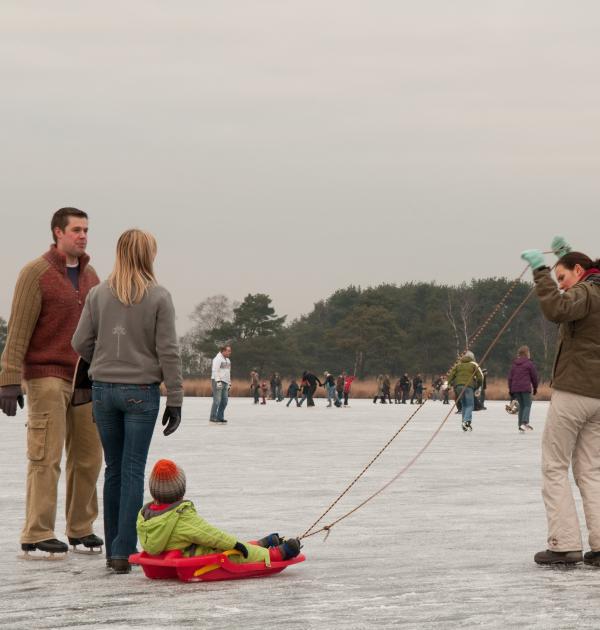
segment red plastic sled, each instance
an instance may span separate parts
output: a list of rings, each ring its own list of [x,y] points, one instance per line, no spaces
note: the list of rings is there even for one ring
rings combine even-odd
[[[213,581],[265,577],[281,572],[287,567],[304,561],[305,557],[302,553],[292,559],[284,561],[272,561],[269,568],[263,563],[245,563],[239,564],[231,562],[227,556],[240,553],[234,550],[202,556],[183,557],[180,550],[173,550],[157,555],[150,555],[145,552],[133,554],[129,557],[129,563],[141,565],[146,576],[151,579],[170,579],[177,578],[186,582]]]

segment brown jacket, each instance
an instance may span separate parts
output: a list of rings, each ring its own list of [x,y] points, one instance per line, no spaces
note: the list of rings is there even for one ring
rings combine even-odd
[[[600,398],[600,318],[600,275],[594,273],[561,294],[548,268],[534,272],[536,290],[544,316],[551,321],[560,324],[558,346],[553,368],[552,385],[555,389],[595,398]]]
[[[19,384],[23,380],[46,377],[57,377],[71,382],[77,361],[77,356],[71,346],[71,339],[79,320],[88,291],[100,281],[89,263],[89,257],[84,254],[80,259],[79,290],[75,290],[67,275],[66,258],[53,244],[44,255],[30,263],[21,271],[15,288],[6,344],[0,363],[0,386]]]

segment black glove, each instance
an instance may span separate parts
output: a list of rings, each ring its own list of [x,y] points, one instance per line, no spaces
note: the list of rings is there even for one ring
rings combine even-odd
[[[163,415],[162,421],[162,425],[166,427],[162,433],[166,436],[170,435],[176,431],[180,424],[181,420],[181,407],[167,406]]]
[[[8,416],[16,416],[17,403],[21,409],[24,407],[24,400],[22,391],[20,385],[8,385],[6,386],[0,387],[0,409]]]
[[[236,542],[235,546],[234,544],[234,549],[240,552],[246,560],[248,557],[248,550],[246,546],[240,542]]]
[[[92,383],[89,377],[88,373],[90,366],[84,359],[80,357],[77,363],[74,376],[71,403],[72,406],[78,406],[92,402]]]
[[[537,388],[534,388],[533,390],[533,394],[534,396],[537,395]]]
[[[510,400],[514,400],[515,398],[515,397],[514,393],[510,392],[509,393]]]

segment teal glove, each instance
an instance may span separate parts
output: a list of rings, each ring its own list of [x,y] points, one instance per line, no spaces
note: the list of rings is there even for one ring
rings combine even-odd
[[[572,251],[571,247],[562,236],[556,236],[552,241],[551,248],[555,255],[560,258]]]
[[[521,258],[527,261],[531,267],[533,271],[545,266],[545,262],[544,257],[541,251],[536,249],[529,250],[522,251]]]

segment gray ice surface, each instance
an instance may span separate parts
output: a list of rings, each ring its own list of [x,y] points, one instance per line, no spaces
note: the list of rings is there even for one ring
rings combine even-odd
[[[533,563],[533,553],[545,547],[545,516],[540,494],[540,438],[548,403],[534,402],[531,434],[518,434],[516,417],[507,415],[501,402],[488,402],[488,410],[475,414],[473,433],[463,434],[455,414],[420,460],[386,492],[333,530],[325,544],[321,535],[305,540],[307,561],[271,578],[205,584],[149,581],[137,567],[131,575],[117,576],[106,571],[103,558],[70,554],[65,562],[27,562],[16,558],[24,508],[25,450],[24,411],[15,419],[1,418],[2,456],[0,471],[2,578],[0,582],[0,626],[12,629],[86,628],[294,628],[600,628],[600,572],[584,566],[569,570],[540,568]],[[208,424],[209,399],[185,399],[183,426],[171,437],[165,438],[157,426],[147,468],[159,457],[170,457],[186,470],[189,496],[206,519],[246,540],[275,530],[288,536],[301,534],[398,428],[414,407],[352,401],[350,409],[327,409],[321,399],[313,409],[284,408],[284,403],[254,406],[249,399],[233,399],[228,409],[228,426]],[[350,508],[393,476],[426,441],[449,408],[430,401],[334,513]],[[57,532],[64,540],[64,486],[61,482]],[[101,518],[96,531],[102,535]]]

